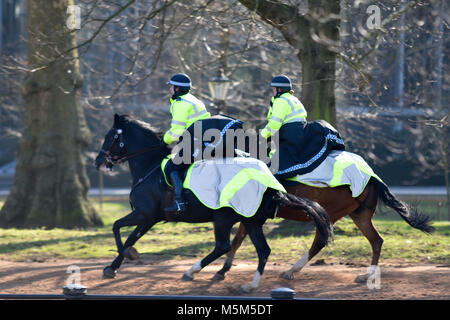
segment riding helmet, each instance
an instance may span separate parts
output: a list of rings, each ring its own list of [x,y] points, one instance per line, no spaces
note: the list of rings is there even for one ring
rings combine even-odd
[[[190,88],[191,86],[191,79],[187,75],[182,73],[178,73],[178,74],[173,75],[167,84],[169,84],[180,87],[186,88]]]
[[[272,80],[270,86],[273,87],[281,88],[286,89],[292,89],[292,86],[291,81],[287,76],[283,75],[276,75]]]

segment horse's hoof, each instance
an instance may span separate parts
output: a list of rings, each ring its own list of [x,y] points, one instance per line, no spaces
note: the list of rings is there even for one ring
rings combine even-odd
[[[104,268],[103,273],[103,278],[106,279],[112,279],[116,277],[116,273],[118,272],[111,267],[112,266],[108,266]]]
[[[293,280],[294,278],[293,274],[288,272],[284,272],[279,276],[282,278],[288,280]]]
[[[182,281],[193,281],[194,278],[193,277],[188,275],[185,273],[184,275],[183,273]]]
[[[137,260],[141,257],[140,256],[137,250],[133,247],[128,247],[123,250],[123,256],[128,259],[131,260]]]
[[[216,282],[223,281],[225,279],[225,275],[224,275],[217,273],[211,278],[211,281]]]
[[[367,274],[364,274],[357,276],[354,281],[356,283],[366,283],[369,277],[369,275]]]

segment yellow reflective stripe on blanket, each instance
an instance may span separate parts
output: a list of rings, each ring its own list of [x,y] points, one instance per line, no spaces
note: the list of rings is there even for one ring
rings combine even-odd
[[[166,184],[172,187],[172,186],[169,182],[166,176],[165,171],[165,167],[170,159],[174,157],[174,155],[170,154],[172,155],[169,155],[165,158],[162,160],[161,164],[161,168]]]
[[[183,183],[183,187],[185,188],[189,188],[190,186],[190,180],[192,172],[192,170],[194,166],[195,163],[194,163],[190,165],[186,173],[186,175],[185,179]]]
[[[343,153],[337,157],[333,169],[333,177],[330,182],[330,187],[334,187],[342,185],[341,181],[342,179],[344,169],[353,164],[357,166],[360,171],[368,175],[376,178],[380,181],[382,181],[367,164],[363,161],[358,161],[358,160],[348,156],[346,153]]]
[[[221,207],[229,205],[229,202],[233,197],[247,182],[251,180],[255,180],[266,186],[286,193],[287,192],[283,186],[273,176],[259,170],[252,168],[247,168],[241,170],[238,174],[233,177],[223,189],[221,192],[219,202]]]

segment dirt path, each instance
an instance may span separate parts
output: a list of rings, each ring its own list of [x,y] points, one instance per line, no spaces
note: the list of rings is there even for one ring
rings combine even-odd
[[[102,268],[111,261],[97,259],[95,260],[60,260],[40,262],[20,262],[0,261],[0,293],[42,294],[46,293],[60,294],[69,276],[66,272],[68,266],[74,264],[81,268],[81,284],[87,287],[90,294],[134,294],[157,295],[199,295],[232,296],[236,295],[234,288],[241,284],[252,280],[256,267],[256,262],[237,261],[223,282],[213,283],[209,280],[222,264],[218,261],[197,274],[193,282],[181,282],[181,275],[197,260],[171,260],[152,262],[147,260],[126,262],[114,280],[102,280]],[[391,263],[381,264],[381,288],[369,290],[366,283],[354,283],[355,276],[367,272],[367,267],[335,264],[315,265],[308,265],[291,281],[281,279],[278,274],[289,268],[289,264],[268,262],[260,288],[250,296],[269,296],[272,289],[280,287],[289,287],[297,292],[296,298],[331,299],[450,299],[450,267],[430,264],[411,264]]]

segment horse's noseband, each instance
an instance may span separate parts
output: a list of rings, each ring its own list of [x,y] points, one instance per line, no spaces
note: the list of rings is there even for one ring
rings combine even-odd
[[[121,149],[125,147],[123,140],[122,133],[122,129],[117,129],[112,143],[111,144],[110,148],[107,150],[101,149],[101,153],[105,153],[106,157],[106,167],[111,168],[124,157],[126,156],[126,155],[122,157],[119,155],[113,155],[112,152],[114,147],[118,140],[119,142],[119,146]]]

